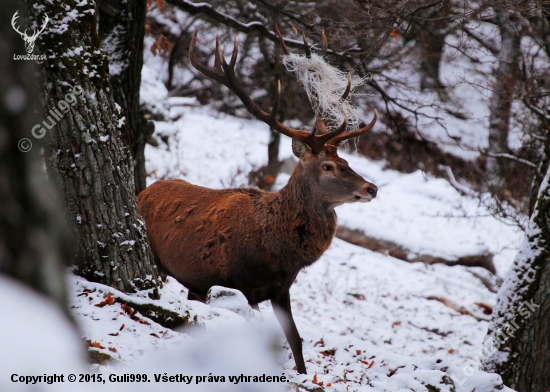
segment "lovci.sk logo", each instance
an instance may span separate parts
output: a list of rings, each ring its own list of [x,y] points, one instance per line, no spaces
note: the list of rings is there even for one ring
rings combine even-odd
[[[11,24],[13,28],[17,33],[21,35],[25,43],[25,46],[27,53],[26,55],[18,55],[14,54],[14,60],[46,60],[46,55],[33,55],[32,53],[34,49],[35,43],[40,34],[43,32],[50,18],[46,15],[43,26],[40,30],[34,31],[31,35],[27,35],[27,29],[23,32],[21,32],[16,24],[16,20],[19,16],[17,10],[12,18]]]

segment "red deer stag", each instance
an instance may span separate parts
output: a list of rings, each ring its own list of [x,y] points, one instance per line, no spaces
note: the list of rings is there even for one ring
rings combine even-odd
[[[255,104],[236,79],[235,66],[239,45],[235,36],[233,54],[228,65],[216,39],[216,64],[213,70],[199,63],[195,56],[196,32],[189,48],[190,61],[198,71],[230,88],[253,115],[281,133],[292,138],[292,149],[299,161],[286,186],[277,192],[269,192],[256,189],[234,189],[216,190],[194,185],[182,180],[157,181],[138,195],[139,211],[145,220],[148,236],[161,276],[171,275],[189,289],[191,297],[204,301],[207,291],[215,285],[238,289],[244,294],[252,307],[258,309],[257,303],[271,299],[280,323],[285,327],[285,333],[294,356],[298,373],[306,373],[301,339],[292,316],[289,290],[301,269],[314,263],[330,245],[335,234],[337,219],[334,208],[344,203],[369,202],[376,196],[377,188],[352,170],[346,161],[337,155],[337,147],[344,140],[361,135],[373,127],[377,118],[376,110],[373,121],[364,128],[345,133],[347,120],[338,129],[328,132],[323,120],[317,120],[312,132],[290,128],[277,121],[276,114],[280,98],[280,82],[272,111],[268,113]],[[351,81],[348,77],[348,87],[344,96],[348,95]]]

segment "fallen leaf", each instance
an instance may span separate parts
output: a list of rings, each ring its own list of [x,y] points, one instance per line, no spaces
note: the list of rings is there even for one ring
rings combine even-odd
[[[96,348],[103,349],[106,347],[102,346],[99,342],[92,342],[91,341],[90,346]]]
[[[131,316],[135,313],[134,309],[127,305],[126,304],[122,304],[121,306],[123,310]]]
[[[314,348],[315,347],[318,345],[320,345],[320,347],[324,347],[324,342],[322,338],[314,344]]]
[[[110,293],[109,293],[104,301],[100,302],[101,303],[94,305],[97,307],[103,307],[107,305],[113,305],[115,301],[113,295]]]
[[[318,381],[317,379],[317,375],[316,372],[312,380],[312,383],[318,385],[322,387],[324,383],[322,381]]]
[[[109,349],[108,347],[109,351],[113,352],[117,352],[117,349],[114,347],[109,347]]]
[[[115,332],[117,333],[110,333],[107,335],[114,336],[118,336],[119,334],[119,332]]]
[[[123,331],[122,330],[125,326],[125,324],[122,324],[119,330],[119,331]]]

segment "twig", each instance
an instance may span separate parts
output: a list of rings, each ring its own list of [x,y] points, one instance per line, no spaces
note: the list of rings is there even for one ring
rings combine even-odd
[[[449,182],[457,191],[463,195],[473,196],[477,196],[477,193],[468,187],[461,184],[457,181],[450,167],[445,165],[438,165],[438,168],[445,171],[448,177]]]
[[[279,39],[276,33],[268,29],[262,22],[256,21],[245,23],[241,22],[233,17],[217,11],[211,4],[205,3],[197,3],[187,0],[166,0],[167,3],[174,5],[187,12],[194,15],[203,14],[214,20],[232,28],[237,31],[245,33],[257,32],[259,34],[277,44],[279,43]],[[285,44],[290,47],[304,50],[306,45],[301,41],[292,39],[284,38]],[[351,58],[350,51],[342,52],[338,52],[328,48],[327,53],[332,55],[349,60]]]

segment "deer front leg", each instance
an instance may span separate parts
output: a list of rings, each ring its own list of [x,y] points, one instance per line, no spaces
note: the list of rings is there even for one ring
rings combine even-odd
[[[270,300],[271,301],[277,318],[284,331],[286,337],[288,341],[294,357],[298,373],[303,374],[307,374],[302,351],[302,341],[292,316],[289,291],[287,289],[277,297]]]

